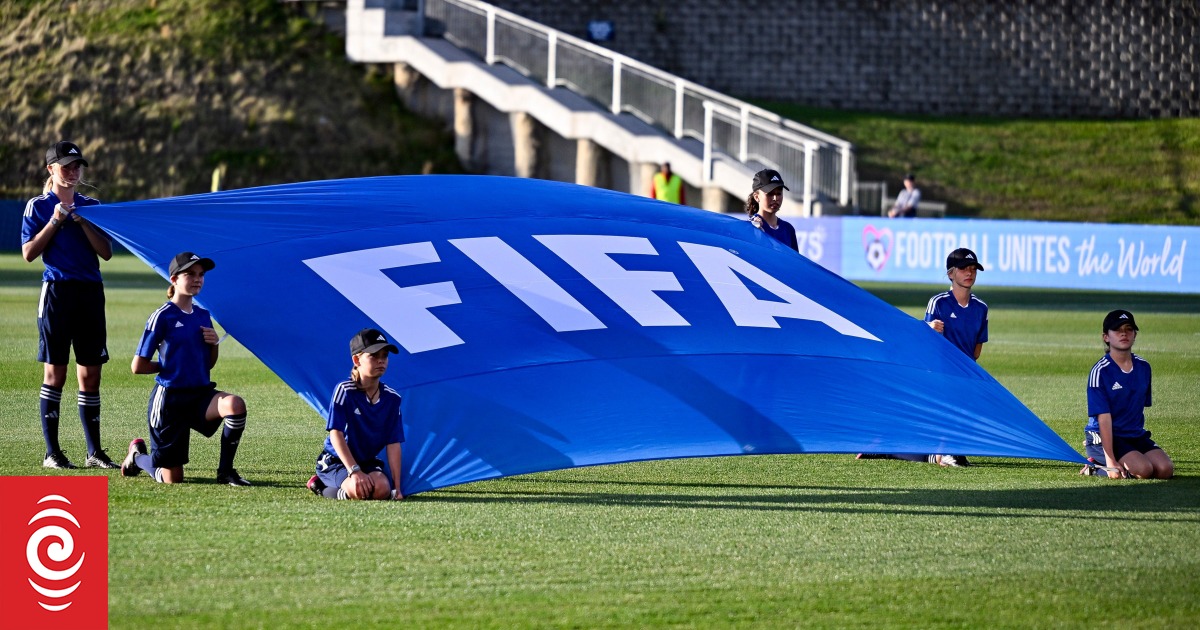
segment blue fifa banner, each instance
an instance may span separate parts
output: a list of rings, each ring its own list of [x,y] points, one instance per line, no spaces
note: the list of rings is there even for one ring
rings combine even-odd
[[[848,217],[822,220],[840,222],[842,255],[839,274],[850,280],[934,283],[944,281],[946,255],[955,248],[966,247],[975,251],[986,271],[986,285],[1052,288],[1177,293],[1200,293],[1200,231],[1199,227],[952,219],[901,219]]]
[[[406,495],[470,481],[562,468],[664,458],[791,453],[945,453],[1083,461],[1079,454],[983,369],[925,325],[736,218],[601,189],[538,180],[476,176],[406,176],[323,181],[91,207],[79,211],[164,276],[174,254],[188,250],[215,260],[198,300],[222,326],[313,407],[312,426],[322,428],[332,390],[350,372],[349,339],[363,327],[380,328],[400,348],[382,381],[404,396],[403,490]],[[831,223],[803,227],[805,252],[821,259],[848,255]],[[322,442],[315,437],[309,458],[296,469],[310,469]]]

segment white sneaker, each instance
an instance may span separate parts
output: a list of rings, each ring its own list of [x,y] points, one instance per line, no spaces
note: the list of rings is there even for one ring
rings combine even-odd
[[[948,467],[968,467],[970,465],[965,456],[941,455],[938,462],[941,466]]]

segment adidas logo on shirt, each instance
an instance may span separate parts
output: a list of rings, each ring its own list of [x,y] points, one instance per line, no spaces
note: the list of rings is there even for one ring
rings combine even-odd
[[[1114,383],[1111,389],[1114,391],[1118,390],[1123,389],[1119,382],[1114,382]]]
[[[176,328],[180,327],[184,327],[184,325],[182,323],[182,322],[177,321],[175,325]]]
[[[354,414],[356,415],[360,415],[361,417],[361,411],[357,408],[354,409]]]
[[[950,317],[952,319],[957,319],[956,314],[952,313]]]

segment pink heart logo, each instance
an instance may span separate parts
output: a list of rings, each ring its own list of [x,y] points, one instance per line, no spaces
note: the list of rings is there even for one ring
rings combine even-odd
[[[893,234],[890,228],[877,229],[872,225],[866,225],[862,233],[862,240],[867,263],[877,272],[881,271],[890,257],[893,243]]]

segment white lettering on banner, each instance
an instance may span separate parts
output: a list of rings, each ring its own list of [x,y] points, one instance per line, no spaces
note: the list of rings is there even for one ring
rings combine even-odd
[[[497,237],[484,237],[480,238],[453,239],[449,242],[459,249],[559,332],[600,329],[607,327],[580,303],[533,264]]]
[[[1094,234],[1074,248],[1078,253],[1078,275],[1082,277],[1094,274],[1106,274],[1110,272],[1113,266],[1113,261],[1106,252],[1096,253],[1096,236]]]
[[[421,242],[349,252],[310,259],[302,261],[391,335],[393,340],[412,353],[443,348],[463,343],[462,339],[427,309],[435,307],[462,303],[451,281],[408,287],[400,287],[384,273],[384,269],[441,262],[431,242]]]
[[[452,281],[406,287],[397,285],[383,270],[441,261],[431,241],[345,252],[302,261],[389,334],[394,341],[412,354],[463,344],[463,340],[429,310],[433,308],[463,303]],[[817,321],[842,334],[880,342],[878,338],[724,248],[679,242],[680,246],[730,314],[737,327],[780,328],[777,317]],[[610,254],[659,255],[647,238],[603,235],[534,236],[562,258],[643,326],[691,325],[653,292],[663,290],[684,290],[672,272],[627,271],[610,258]],[[597,317],[525,257],[495,236],[448,241],[559,332],[607,328]],[[756,299],[741,277],[778,296],[783,302]]]
[[[681,247],[707,281],[738,326],[780,328],[777,317],[783,317],[820,322],[844,335],[879,341],[877,337],[829,309],[794,290],[778,280],[723,248],[680,242]],[[739,274],[784,300],[784,302],[758,300],[739,278]]]
[[[1070,248],[1070,239],[1064,236],[1032,234],[1000,234],[998,238],[997,270],[1007,272],[1066,273],[1070,272],[1070,260],[1068,252]]]
[[[885,251],[875,256],[876,262],[872,262],[872,252],[868,250],[868,262],[879,271],[889,258],[894,258],[896,267],[918,269],[943,269],[946,255],[953,250],[960,247],[969,248],[976,252],[981,263],[986,267],[991,266],[988,234],[981,235],[973,233],[895,231],[895,252],[886,252],[886,240],[874,239],[879,242],[866,242],[867,246],[884,247]],[[885,234],[868,226],[863,236],[873,234]],[[892,236],[889,230],[885,236]]]
[[[673,273],[656,271],[628,271],[610,258],[610,254],[629,254],[658,255],[649,239],[638,237],[591,235],[547,235],[534,237],[570,265],[634,318],[641,326],[690,326],[688,322],[657,295],[655,291],[683,291],[682,287]]]
[[[798,251],[810,260],[817,262],[821,262],[824,252],[824,242],[828,235],[824,227],[818,227],[810,231],[803,231],[797,230],[797,237]]]
[[[1123,238],[1118,239],[1121,252],[1118,264],[1118,276],[1133,278],[1155,274],[1167,277],[1175,276],[1177,283],[1182,284],[1183,265],[1187,242],[1183,239],[1178,254],[1171,255],[1172,243],[1171,236],[1166,236],[1161,253],[1155,254],[1145,254],[1145,241],[1140,241],[1136,246],[1132,241],[1127,245]]]

